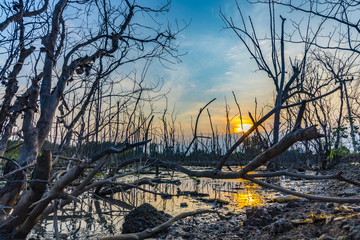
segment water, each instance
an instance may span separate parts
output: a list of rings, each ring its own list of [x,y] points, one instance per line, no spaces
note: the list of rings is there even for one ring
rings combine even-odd
[[[209,195],[207,196],[201,196],[192,195],[164,198],[159,195],[142,191],[135,189],[125,192],[116,193],[111,197],[103,197],[95,198],[91,195],[81,195],[81,203],[73,203],[58,211],[58,227],[60,235],[63,239],[83,239],[94,238],[97,236],[105,236],[114,233],[120,233],[124,217],[130,210],[144,203],[149,203],[158,209],[170,214],[175,215],[187,211],[208,208],[216,208],[225,213],[229,211],[236,212],[244,212],[244,207],[253,206],[261,206],[274,196],[274,191],[266,190],[246,180],[218,180],[202,178],[203,179],[190,178],[182,174],[176,173],[174,174],[164,173],[160,175],[164,180],[180,179],[182,185],[166,184],[159,184],[153,187],[148,185],[142,185],[141,187],[147,190],[162,193],[166,193],[176,195],[181,192],[195,192]],[[53,215],[51,215],[41,221],[34,229],[29,237],[37,239],[54,239],[54,226]],[[138,177],[134,176],[125,180],[131,182]],[[210,203],[213,199],[217,199],[219,201]],[[226,201],[229,204],[220,204]],[[154,177],[154,174],[147,177]]]

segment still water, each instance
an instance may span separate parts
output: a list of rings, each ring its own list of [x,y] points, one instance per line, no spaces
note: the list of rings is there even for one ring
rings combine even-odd
[[[182,185],[168,184],[159,184],[153,187],[148,185],[140,186],[149,191],[174,195],[181,193],[187,194],[170,198],[155,194],[134,189],[124,192],[117,193],[111,197],[99,197],[95,198],[92,194],[81,196],[81,203],[73,203],[57,211],[59,236],[64,239],[90,239],[99,236],[104,236],[114,233],[120,233],[122,224],[124,220],[124,216],[135,207],[139,206],[144,203],[149,203],[156,208],[172,215],[178,214],[182,212],[208,208],[216,208],[225,213],[229,211],[236,212],[244,212],[244,207],[253,206],[260,206],[264,204],[275,194],[269,190],[266,190],[248,181],[242,180],[228,180],[196,179],[190,178],[182,174],[165,172],[159,175],[163,180],[180,180]],[[54,226],[53,215],[51,215],[41,221],[35,228],[29,237],[33,239],[54,239]],[[131,182],[138,177],[134,176],[125,180]],[[148,175],[152,179],[155,175]],[[196,192],[200,194],[192,194]]]

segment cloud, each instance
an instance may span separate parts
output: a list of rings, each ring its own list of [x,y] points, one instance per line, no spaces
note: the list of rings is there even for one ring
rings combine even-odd
[[[271,80],[262,72],[258,71],[256,64],[238,38],[229,30],[222,30],[221,26],[223,25],[220,18],[216,16],[216,23],[213,22],[215,18],[210,18],[208,23],[205,21],[197,22],[195,18],[192,24],[181,34],[181,49],[188,54],[182,57],[182,62],[174,66],[170,66],[174,70],[168,69],[164,70],[161,65],[156,66],[152,66],[151,77],[155,79],[160,77],[164,82],[164,91],[171,90],[168,96],[169,107],[176,105],[176,112],[178,112],[178,120],[184,122],[183,127],[189,127],[191,117],[196,118],[200,108],[213,98],[218,100],[209,106],[214,121],[214,125],[218,125],[221,129],[225,123],[225,97],[232,110],[232,115],[237,113],[232,94],[233,90],[245,114],[249,110],[253,110],[254,102],[255,97],[259,99],[259,104],[264,103],[271,102],[274,88]],[[243,9],[246,13],[256,17],[256,20],[267,18],[263,7],[249,7],[247,4]],[[233,1],[221,1],[223,12],[228,16],[239,16]],[[209,129],[208,117],[203,112],[201,129]],[[260,30],[269,26],[262,24]],[[211,14],[215,15],[215,10],[212,10]]]

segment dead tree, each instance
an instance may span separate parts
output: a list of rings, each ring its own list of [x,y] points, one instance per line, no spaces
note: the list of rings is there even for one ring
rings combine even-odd
[[[280,107],[285,101],[294,95],[302,92],[295,89],[297,85],[302,84],[298,81],[298,77],[303,67],[303,64],[306,58],[308,47],[305,47],[304,57],[300,64],[296,63],[292,64],[289,69],[285,62],[285,23],[286,19],[281,16],[281,24],[280,39],[277,39],[277,32],[275,26],[276,24],[274,14],[275,16],[275,11],[273,5],[269,3],[270,38],[269,40],[271,44],[271,61],[267,61],[267,56],[264,49],[260,44],[258,35],[255,28],[251,17],[249,17],[249,23],[247,23],[243,17],[240,5],[237,3],[238,14],[241,16],[241,22],[242,26],[237,26],[231,17],[227,17],[221,11],[220,13],[226,28],[232,30],[243,44],[244,44],[248,52],[255,61],[259,69],[265,72],[273,82],[276,90],[275,107]],[[275,112],[273,130],[273,144],[277,143],[279,139],[280,123],[280,109]],[[285,72],[290,72],[288,77]],[[280,48],[280,53],[277,49]]]
[[[324,54],[325,58],[323,62],[327,60],[326,69],[337,79],[336,81],[342,86],[341,99],[342,104],[346,104],[346,111],[349,119],[350,135],[354,151],[357,151],[357,143],[355,138],[356,132],[354,125],[354,114],[350,107],[350,103],[348,93],[349,79],[353,82],[360,81],[356,78],[342,76],[337,68],[344,68],[335,62],[346,63],[354,66],[354,63],[348,63],[357,58],[360,52],[360,46],[356,43],[360,33],[359,20],[358,14],[360,3],[356,1],[343,1],[337,2],[327,0],[323,1],[314,0],[307,1],[273,0],[274,4],[284,7],[293,12],[302,14],[305,17],[309,17],[313,18],[315,22],[322,22],[323,28],[318,30],[320,34],[316,35],[317,41],[313,45],[328,55],[330,54],[336,57],[332,60]],[[301,32],[304,27],[300,21],[292,21],[296,27],[298,32]],[[305,38],[301,38],[293,41],[308,43],[309,39]],[[330,59],[333,64],[328,64]],[[356,60],[355,65],[358,65],[358,60]],[[267,3],[264,1],[257,1],[263,3]],[[336,142],[340,141],[338,136]],[[348,83],[344,82],[346,78]],[[356,108],[354,105],[352,108]]]
[[[241,5],[236,2],[240,24],[236,24],[232,17],[228,17],[224,13],[219,12],[225,24],[225,28],[233,31],[257,65],[259,70],[264,71],[274,84],[275,89],[274,106],[278,107],[287,102],[293,103],[295,98],[303,100],[312,98],[316,92],[310,92],[305,86],[310,83],[306,83],[309,69],[307,63],[312,56],[314,50],[319,48],[317,41],[320,37],[320,33],[327,21],[320,19],[315,23],[311,17],[306,18],[301,22],[301,26],[292,20],[290,15],[288,21],[285,17],[280,16],[280,24],[277,23],[276,11],[276,7],[279,2],[287,2],[292,3],[292,1],[274,1],[254,1],[257,3],[261,3],[268,9],[269,25],[269,36],[259,36],[258,32],[251,16],[248,17],[248,21],[246,21],[241,10]],[[278,143],[281,124],[281,109],[274,113],[273,134],[272,144]],[[299,49],[294,56],[286,55],[286,50],[293,47]],[[270,46],[272,51],[268,51],[260,41],[267,42]],[[286,31],[286,23],[290,22],[293,28]],[[320,88],[317,89],[313,88],[312,90],[320,91]],[[278,25],[280,25],[280,29],[276,30]],[[289,58],[289,63],[286,62]],[[293,32],[288,34],[287,32]]]
[[[301,103],[286,107],[292,107],[301,105],[292,130],[287,134],[278,142],[254,158],[239,171],[235,171],[225,172],[220,169],[206,170],[192,170],[178,164],[171,160],[162,160],[150,157],[145,157],[141,159],[132,159],[125,164],[132,164],[141,161],[146,161],[157,165],[164,168],[182,172],[188,175],[202,178],[223,179],[237,179],[242,178],[253,182],[261,186],[271,188],[281,192],[317,201],[344,203],[360,203],[360,198],[353,198],[325,196],[306,194],[268,183],[257,178],[266,178],[282,176],[291,176],[302,179],[317,180],[321,180],[332,179],[360,186],[360,182],[355,181],[344,177],[342,172],[332,175],[310,175],[294,173],[286,171],[250,174],[254,171],[265,164],[273,158],[281,154],[298,141],[308,141],[324,137],[325,136],[317,131],[316,126],[312,126],[304,128],[300,127],[306,108],[306,100]],[[130,236],[125,234],[106,237],[103,239],[136,239],[142,236],[146,232],[148,237],[158,232],[154,229],[143,232],[135,233]],[[125,185],[116,181],[116,175],[98,182],[92,186],[115,185]],[[271,115],[275,113],[277,109],[273,109],[257,122],[252,128],[247,131],[244,135],[248,135]],[[155,229],[169,227],[168,222],[166,222]],[[127,187],[138,187],[133,185]],[[233,145],[237,147],[237,142]],[[122,177],[119,173],[118,177]],[[226,158],[223,163],[228,159]],[[233,147],[230,149],[236,149]]]
[[[8,161],[7,182],[0,192],[0,205],[5,208],[1,213],[1,231],[16,237],[25,237],[55,199],[73,199],[64,191],[71,182],[80,177],[88,166],[100,161],[100,166],[107,160],[110,154],[125,151],[139,145],[126,142],[118,148],[110,149],[98,155],[91,156],[90,160],[81,162],[71,167],[47,189],[43,184],[47,182],[53,160],[47,150],[42,148],[51,131],[54,120],[58,120],[64,127],[64,147],[72,138],[72,133],[84,132],[89,105],[94,101],[102,102],[101,83],[115,72],[123,71],[123,78],[129,74],[125,67],[132,63],[155,59],[162,61],[177,59],[177,50],[178,44],[175,39],[176,35],[181,29],[172,30],[155,21],[156,15],[168,12],[170,2],[156,8],[139,4],[135,1],[91,1],[45,0],[41,1],[25,0],[16,2],[17,8],[13,7],[14,1],[6,1],[0,5],[0,37],[1,59],[0,78],[4,93],[0,109],[0,154],[3,156],[15,125],[20,124],[22,139],[22,145],[18,158]],[[69,98],[75,90],[78,99],[84,100],[77,106],[68,103]],[[35,165],[29,187],[26,183],[30,173],[29,168]],[[94,175],[89,174],[84,182],[90,182]],[[65,121],[65,115],[71,113],[71,121]],[[136,22],[138,15],[144,17],[145,21]],[[103,123],[97,115],[98,124]],[[81,194],[81,189],[77,189],[77,194]],[[89,86],[83,91],[83,85]],[[102,126],[97,125],[98,132]],[[93,123],[89,121],[87,127]],[[71,110],[68,106],[74,106]]]

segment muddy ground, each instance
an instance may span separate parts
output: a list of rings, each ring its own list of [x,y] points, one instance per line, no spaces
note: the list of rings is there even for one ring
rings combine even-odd
[[[166,233],[163,233],[154,237],[156,239],[265,239],[316,239],[329,240],[333,239],[360,240],[360,204],[341,204],[335,203],[317,202],[304,199],[293,199],[282,203],[270,202],[261,207],[244,209],[244,213],[232,213],[220,208],[219,210],[228,216],[228,220],[219,219],[216,214],[208,214],[182,219],[171,226]],[[342,197],[360,197],[360,187],[351,184],[339,182],[335,180],[328,180],[324,181],[312,181],[311,185],[316,186],[318,183],[320,187],[313,187],[311,194],[316,194],[325,196]],[[332,174],[342,170],[345,176],[354,180],[360,181],[360,158],[355,157],[342,160],[337,166],[330,170],[315,172],[311,172],[311,174]],[[294,183],[295,189],[297,184],[304,184],[300,181]]]

